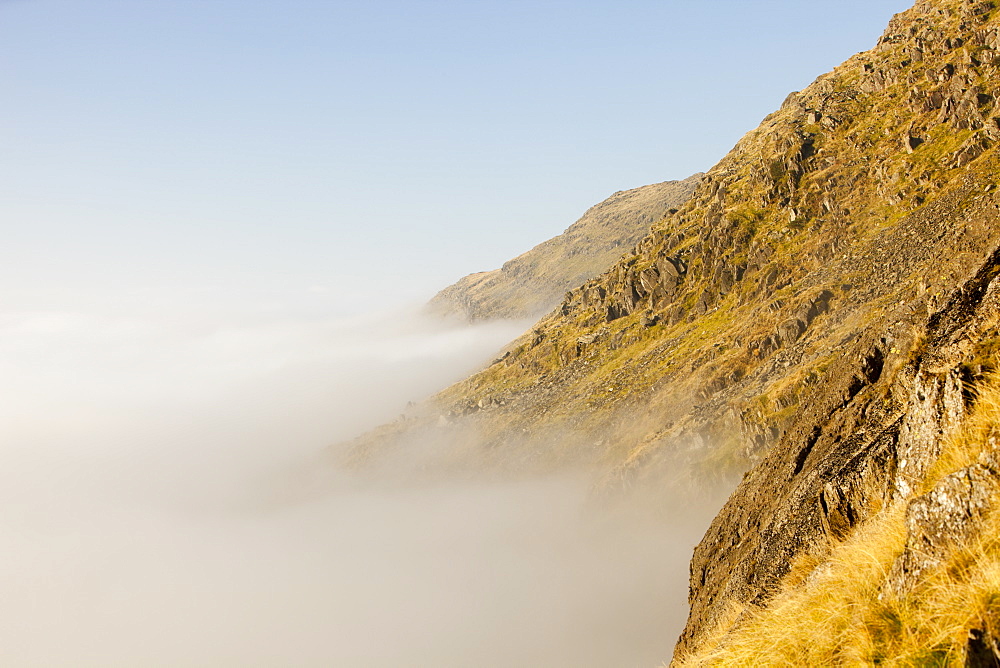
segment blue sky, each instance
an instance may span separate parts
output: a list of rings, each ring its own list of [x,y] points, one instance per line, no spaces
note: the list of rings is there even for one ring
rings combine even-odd
[[[873,46],[891,15],[910,6],[905,0],[819,2],[741,0],[580,2],[212,1],[0,0],[0,70],[5,102],[0,107],[0,202],[4,241],[0,250],[0,308],[57,307],[89,295],[127,291],[140,302],[149,291],[243,291],[320,309],[375,299],[421,298],[466,273],[492,267],[569,226],[584,210],[613,192],[707,169],[788,95],[856,52]]]

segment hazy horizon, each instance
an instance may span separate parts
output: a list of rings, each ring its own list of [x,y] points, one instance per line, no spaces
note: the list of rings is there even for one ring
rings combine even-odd
[[[9,95],[1,111],[0,177],[5,239],[0,252],[0,490],[5,510],[0,519],[0,663],[13,666],[192,665],[657,665],[667,659],[683,619],[689,549],[711,515],[711,504],[679,524],[660,508],[633,506],[604,515],[586,505],[589,480],[570,475],[491,483],[450,480],[431,485],[371,488],[334,473],[327,492],[296,504],[261,505],[288,472],[319,461],[326,447],[396,417],[403,408],[476,370],[530,323],[469,326],[430,320],[419,307],[437,291],[469,272],[491,269],[562,230],[612,192],[706,171],[791,92],[876,41],[889,17],[909,2],[507,2],[247,2],[11,0],[0,2],[0,58]]]
[[[6,510],[0,522],[1,661],[5,665],[278,666],[502,665],[605,666],[621,661],[653,666],[666,659],[685,616],[686,559],[715,506],[686,510],[673,520],[664,507],[631,504],[602,511],[589,500],[590,478],[575,473],[502,479],[494,477],[421,480],[389,461],[386,483],[337,470],[331,444],[396,416],[407,404],[472,371],[522,328],[509,323],[473,327],[429,321],[414,310],[400,310],[337,320],[311,318],[228,324],[145,317],[7,320],[0,327],[0,347],[7,361],[0,416],[6,426],[0,489]],[[324,468],[321,487],[299,473]]]

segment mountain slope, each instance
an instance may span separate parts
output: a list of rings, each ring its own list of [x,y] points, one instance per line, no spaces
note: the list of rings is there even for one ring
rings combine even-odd
[[[994,198],[985,189],[995,174],[992,143],[999,132],[991,115],[993,102],[981,109],[978,99],[989,95],[977,72],[928,62],[887,70],[879,64],[887,48],[902,52],[906,46],[885,42],[873,53],[858,55],[786,102],[705,176],[689,202],[655,226],[651,233],[609,271],[570,292],[559,309],[544,318],[490,367],[441,393],[422,410],[359,441],[357,455],[419,429],[439,431],[442,438],[462,424],[472,424],[485,441],[504,446],[487,450],[494,463],[515,462],[528,449],[533,460],[595,455],[624,473],[639,474],[667,451],[751,461],[783,435],[807,393],[840,364],[843,346],[877,330],[881,323],[928,314],[989,254],[998,238],[993,225],[965,214],[967,200],[991,208]],[[917,134],[927,138],[910,153],[904,147]],[[961,59],[966,50],[956,46],[943,56]],[[470,446],[468,454],[478,459],[481,450]]]
[[[948,543],[947,532],[930,528],[951,510],[969,516],[972,497],[994,499],[987,481],[971,496],[935,490],[932,471],[946,442],[974,409],[977,388],[996,366],[1000,335],[1000,189],[1000,108],[1000,14],[991,1],[926,0],[894,18],[876,48],[852,58],[788,99],[707,174],[690,199],[606,273],[571,291],[560,305],[485,370],[441,393],[418,411],[353,443],[352,457],[358,465],[410,451],[425,438],[432,439],[438,464],[542,470],[582,462],[598,467],[606,486],[686,480],[695,486],[751,468],[696,549],[691,570],[691,618],[678,647],[678,657],[688,656],[742,626],[769,602],[798,563],[827,564],[834,546],[890,513],[904,508],[913,542],[899,556],[897,584],[922,571],[919,544]]]
[[[616,193],[591,208],[562,234],[544,242],[506,263],[499,269],[469,275],[438,293],[430,302],[433,311],[446,315],[455,315],[470,320],[535,318],[557,306],[566,291],[603,272],[647,234],[652,224],[684,203],[690,196],[702,175],[697,174],[680,181],[668,181]]]

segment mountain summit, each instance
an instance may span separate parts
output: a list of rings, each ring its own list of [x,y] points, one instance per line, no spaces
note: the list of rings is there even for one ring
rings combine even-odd
[[[495,270],[471,274],[438,293],[430,302],[431,311],[447,315],[455,315],[471,321],[494,319],[521,319],[538,317],[556,306],[567,291],[602,273],[646,235],[655,222],[687,201],[703,175],[696,174],[681,181],[669,181],[618,192],[586,211],[582,217],[561,234],[538,245]]]

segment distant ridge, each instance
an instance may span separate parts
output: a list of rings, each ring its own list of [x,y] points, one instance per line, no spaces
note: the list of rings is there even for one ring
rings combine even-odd
[[[699,173],[679,181],[669,181],[617,192],[585,212],[583,216],[560,235],[546,241],[504,264],[503,268],[471,274],[439,292],[429,303],[431,311],[468,320],[517,319],[537,317],[557,306],[567,291],[604,272],[648,233],[653,224],[688,200],[703,176]]]

